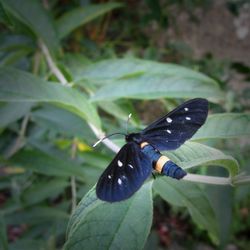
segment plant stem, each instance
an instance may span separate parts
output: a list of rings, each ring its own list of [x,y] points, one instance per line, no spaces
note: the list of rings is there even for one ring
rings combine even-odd
[[[72,201],[71,213],[73,214],[76,208],[77,204],[77,196],[76,185],[76,181],[75,176],[71,176],[71,180],[70,178],[71,184],[71,193],[72,199],[71,203]]]
[[[43,42],[44,41],[39,40],[39,45],[46,59],[48,65],[51,71],[58,79],[63,86],[69,85],[68,84],[67,80],[57,66],[53,60],[47,47]]]
[[[238,174],[240,175],[235,176],[233,179],[233,183],[238,186],[240,185],[244,185],[248,184],[249,186],[250,180],[250,176],[248,175]]]
[[[232,185],[232,181],[230,177],[216,177],[203,175],[191,174],[187,174],[182,180],[195,182],[202,183],[217,185]]]
[[[29,114],[28,114],[26,115],[25,115],[22,121],[20,129],[19,134],[14,143],[11,147],[5,154],[5,158],[7,159],[11,157],[13,155],[20,149],[25,145],[25,137],[26,129],[28,124],[29,118]]]
[[[71,187],[72,203],[72,213],[74,212],[77,204],[77,196],[76,185],[76,181],[75,176],[71,176]],[[73,161],[76,157],[77,149],[77,141],[78,140],[74,139],[72,144],[71,151],[71,158]]]

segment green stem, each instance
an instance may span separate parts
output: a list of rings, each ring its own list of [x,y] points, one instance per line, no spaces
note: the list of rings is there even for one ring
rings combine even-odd
[[[229,177],[218,177],[202,175],[194,174],[187,174],[182,180],[195,182],[202,183],[216,185],[232,185],[232,179]]]
[[[72,203],[72,215],[74,211],[75,211],[77,203],[77,196],[76,185],[76,181],[75,176],[71,176],[71,187]],[[72,144],[71,151],[71,159],[74,160],[75,160],[77,151],[77,141],[78,140],[74,139]]]

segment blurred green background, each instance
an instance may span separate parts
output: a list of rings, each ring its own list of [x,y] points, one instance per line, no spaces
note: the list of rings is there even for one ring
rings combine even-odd
[[[0,230],[0,250],[61,249],[191,249],[199,250],[226,249],[245,250],[250,249],[250,198],[249,194],[250,172],[249,144],[250,126],[250,87],[250,4],[248,0],[225,0],[221,1],[179,0],[100,1],[82,0],[0,0]],[[128,200],[114,204],[108,204],[96,199],[94,185],[115,154],[118,147],[123,145],[124,140],[118,137],[112,138],[111,145],[100,145],[93,149],[92,145],[105,134],[126,131],[127,116],[132,113],[129,131],[138,131],[151,122],[170,111],[184,101],[196,97],[209,99],[209,116],[206,123],[191,140],[175,151],[162,152],[192,175],[188,181],[177,181],[164,177],[150,178],[136,194]]]

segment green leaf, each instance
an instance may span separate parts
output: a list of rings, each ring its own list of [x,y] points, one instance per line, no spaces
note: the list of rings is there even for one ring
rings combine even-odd
[[[98,83],[102,82],[101,87],[92,98],[92,101],[113,100],[120,98],[153,99],[164,98],[185,98],[202,97],[207,98],[212,101],[217,102],[225,97],[224,96],[216,82],[210,78],[202,74],[180,66],[172,64],[166,64],[136,59],[118,59],[114,60],[109,60],[89,66],[82,73],[81,77],[85,79],[94,81]]]
[[[121,98],[146,99],[171,98],[193,98],[198,97],[210,99],[211,101],[220,100],[224,97],[221,92],[217,86],[203,83],[199,81],[199,79],[183,77],[179,75],[173,76],[167,76],[163,74],[159,74],[155,75],[146,75],[132,79],[120,80],[115,81],[111,83],[100,88],[91,99],[93,101],[111,100],[115,100]]]
[[[238,172],[239,167],[237,161],[232,157],[223,153],[223,152],[219,150],[199,143],[193,142],[187,142],[178,149],[174,151],[170,151],[164,152],[168,157],[181,167],[185,169],[201,165],[206,166],[221,166],[225,168],[229,171],[231,177],[235,176]]]
[[[215,243],[218,243],[219,235],[218,223],[216,217],[215,213],[209,201],[206,196],[205,192],[201,189],[199,185],[194,183],[182,181],[175,180],[167,177],[157,178],[157,179],[154,183],[154,189],[163,199],[172,204],[178,206],[182,206],[187,208],[194,222],[202,228],[206,229],[211,237]]]
[[[67,221],[69,217],[69,216],[66,212],[61,209],[54,207],[48,207],[42,206],[40,207],[33,207],[29,209],[23,210],[25,211],[17,211],[8,215],[6,215],[6,223],[9,224],[21,224],[25,223],[33,225],[36,224],[43,223],[49,221],[53,222],[58,220]]]
[[[96,81],[100,84],[105,84],[109,80],[127,79],[139,77],[145,74],[150,74],[155,75],[160,74],[164,74],[167,76],[175,76],[180,74],[187,77],[192,78],[198,79],[202,82],[206,82],[218,86],[216,82],[212,79],[205,75],[182,66],[177,65],[168,63],[160,63],[152,61],[133,58],[124,58],[122,59],[114,59],[104,60],[100,62],[86,66],[82,71],[81,75],[78,75],[78,79],[86,79]]]
[[[45,105],[40,109],[36,110],[31,113],[32,120],[42,126],[54,131],[63,133],[64,135],[75,136],[86,139],[91,138],[92,142],[96,140],[96,138],[91,131],[91,130],[85,122],[78,116],[66,110],[58,108],[54,106],[49,105]]]
[[[206,122],[198,131],[194,136],[192,139],[197,139],[220,138],[229,138],[243,136],[249,136],[250,134],[250,113],[224,113],[222,114],[216,114],[208,116],[208,118]]]
[[[85,24],[114,9],[122,6],[122,4],[113,2],[108,3],[95,5],[91,5],[84,7],[79,7],[67,12],[60,17],[56,22],[59,38],[63,38],[66,36],[75,29],[84,24]]]
[[[17,104],[19,103],[12,102],[14,103],[7,103],[0,107],[0,115],[1,119],[0,122],[0,126],[1,128],[5,127],[9,124],[19,119],[29,112],[30,109],[32,105],[32,103],[24,103],[21,105]]]
[[[119,102],[119,103],[107,101],[103,101],[98,103],[98,106],[106,112],[111,115],[119,119],[121,119],[127,122],[128,116],[131,112],[132,116],[129,123],[132,123],[134,125],[138,126],[140,121],[139,120],[136,114],[136,111],[131,104],[131,102],[127,101],[123,103]]]
[[[65,246],[65,250],[84,249],[116,249],[120,248],[125,249],[142,249],[149,233],[152,221],[152,199],[151,188],[152,182],[148,182],[143,185],[139,191],[129,199],[121,202],[113,203],[104,202],[98,199],[95,194],[95,187],[85,196],[78,206],[69,223],[69,229],[68,238]]]
[[[62,176],[60,177],[78,176],[76,177],[84,181],[84,172],[83,168],[72,161],[72,162],[68,160],[56,158],[49,155],[38,150],[24,150],[20,151],[11,158],[11,163],[14,164],[18,165],[26,169],[29,169],[34,171],[40,173],[51,176]]]
[[[42,38],[42,39],[49,48],[51,52],[57,51],[59,45],[57,36],[53,21],[49,15],[49,14],[44,8],[41,1],[37,0],[24,0],[26,1],[18,0],[2,0],[6,9],[20,21],[24,24],[28,26],[38,38]]]
[[[68,110],[76,114],[82,118],[93,124],[99,128],[100,124],[99,118],[95,109],[89,102],[84,95],[77,91],[77,90],[64,87],[58,84],[47,82],[30,74],[23,71],[18,70],[9,68],[0,68],[0,101],[19,102],[46,102],[55,104]]]

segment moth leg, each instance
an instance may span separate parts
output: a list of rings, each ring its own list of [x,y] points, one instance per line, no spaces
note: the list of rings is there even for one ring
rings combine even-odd
[[[154,145],[150,144],[153,148],[155,152],[160,153],[160,152]]]
[[[154,179],[156,179],[156,177],[154,173],[153,172],[151,173]]]

